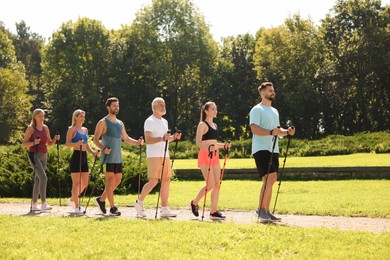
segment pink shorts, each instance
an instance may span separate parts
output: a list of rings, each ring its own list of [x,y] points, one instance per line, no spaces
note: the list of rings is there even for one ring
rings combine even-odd
[[[213,152],[213,157],[212,155],[211,163],[210,161],[209,152],[206,150],[200,149],[198,155],[198,167],[201,167],[201,165],[208,165],[213,166],[220,165],[219,157],[219,153],[217,151]]]

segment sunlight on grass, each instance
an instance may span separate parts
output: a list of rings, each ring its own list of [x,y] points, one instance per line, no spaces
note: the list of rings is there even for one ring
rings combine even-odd
[[[318,229],[249,224],[195,222],[130,220],[118,218],[104,218],[100,219],[88,218],[19,217],[7,216],[2,215],[0,219],[1,226],[0,235],[2,239],[0,246],[0,252],[3,258],[16,259],[32,258],[49,259],[79,259],[83,258],[92,259],[207,259],[211,258],[232,259],[257,259],[261,256],[266,259],[277,258],[299,258],[310,259],[314,258],[329,259],[335,258],[384,259],[388,258],[388,246],[390,242],[390,234],[375,235],[371,233],[333,230],[329,229]]]
[[[286,167],[332,167],[355,166],[390,166],[390,154],[377,154],[361,153],[359,154],[328,156],[302,157],[287,157],[286,163]],[[226,164],[226,168],[232,169],[247,168],[255,168],[255,164],[253,158],[235,159],[229,158]],[[197,159],[176,159],[174,169],[197,169]],[[279,160],[282,165],[284,159],[283,154]],[[224,162],[222,158],[220,161],[222,166]]]
[[[350,216],[390,217],[390,180],[343,180],[339,181],[284,181],[281,185],[276,212],[279,214],[292,214],[315,215]],[[258,204],[258,198],[260,190],[260,182],[253,180],[227,180],[222,183],[220,194],[219,205],[219,209],[255,210]],[[170,190],[169,205],[173,208],[177,208],[188,207],[188,202],[194,198],[200,188],[204,185],[204,181],[172,181]],[[115,195],[116,204],[121,207],[128,205],[132,205],[137,198],[137,194],[131,194],[127,195]],[[145,206],[149,208],[155,207],[157,199],[157,193],[152,193],[145,198]],[[14,198],[0,198],[0,202],[22,202],[29,203],[29,198],[22,199]],[[49,203],[55,205],[59,205],[59,198],[48,198]],[[273,196],[275,198],[277,187],[275,183]],[[270,202],[273,208],[274,199]],[[65,198],[61,201],[65,204]],[[93,202],[90,205],[95,206]],[[210,201],[209,196],[207,201]]]

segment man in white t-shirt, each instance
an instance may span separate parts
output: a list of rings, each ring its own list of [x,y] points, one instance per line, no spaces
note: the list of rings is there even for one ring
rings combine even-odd
[[[170,212],[168,205],[168,201],[170,181],[172,174],[168,147],[170,141],[181,139],[181,133],[176,133],[172,135],[168,132],[169,129],[167,120],[162,117],[166,114],[166,108],[164,99],[158,97],[153,100],[151,105],[152,107],[153,114],[147,118],[144,124],[144,131],[146,146],[146,153],[148,169],[148,182],[143,187],[139,199],[134,204],[137,211],[137,215],[140,217],[147,217],[143,207],[145,198],[157,184],[162,174],[162,167],[165,155],[164,171],[162,176],[160,193],[162,206],[161,213],[161,217],[176,217],[176,214]],[[164,150],[167,143],[167,151]]]

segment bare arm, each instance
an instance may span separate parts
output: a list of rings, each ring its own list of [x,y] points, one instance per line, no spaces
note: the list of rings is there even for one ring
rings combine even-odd
[[[202,140],[202,136],[207,132],[208,128],[208,127],[204,122],[200,122],[198,125],[196,135],[196,145],[200,148],[206,150],[207,150],[209,146],[203,143]]]
[[[143,143],[143,139],[141,139],[141,138],[137,140],[132,138],[129,136],[128,135],[125,130],[125,127],[123,122],[121,122],[122,128],[122,137],[124,141],[130,144],[135,145],[142,145]]]
[[[50,146],[54,145],[56,142],[57,141],[60,139],[60,135],[55,135],[53,139],[51,139],[50,131],[48,127],[45,124],[44,127],[47,133],[47,145]]]
[[[100,120],[96,126],[93,140],[94,144],[102,151],[104,152],[104,147],[100,140],[101,136],[104,134],[105,130],[105,122],[102,120]]]
[[[28,126],[25,132],[24,137],[22,144],[23,147],[28,148],[29,148],[33,146],[38,143],[35,143],[35,139],[34,141],[30,141],[30,139],[34,131],[33,127],[29,126]]]

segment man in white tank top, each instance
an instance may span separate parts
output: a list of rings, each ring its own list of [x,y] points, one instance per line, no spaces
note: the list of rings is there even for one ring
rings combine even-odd
[[[168,205],[168,201],[170,181],[172,174],[168,146],[165,152],[165,147],[166,141],[170,142],[181,138],[181,133],[176,133],[172,135],[168,132],[168,121],[162,117],[166,114],[165,100],[161,98],[155,98],[152,103],[153,114],[147,118],[144,124],[144,131],[146,146],[146,151],[148,170],[148,182],[143,186],[140,197],[134,204],[139,217],[146,217],[143,205],[143,202],[145,198],[157,184],[162,175],[161,186],[160,192],[162,208],[161,213],[161,217],[174,217],[177,215],[169,211]],[[164,159],[164,153],[165,155],[164,172],[162,173],[162,167]]]

